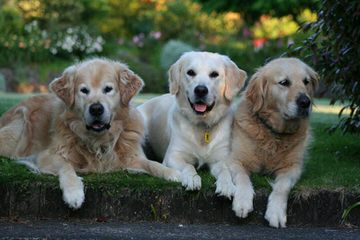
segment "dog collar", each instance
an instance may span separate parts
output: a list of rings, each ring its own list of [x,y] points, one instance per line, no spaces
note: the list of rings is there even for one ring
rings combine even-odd
[[[281,132],[280,132],[276,130],[269,124],[268,123],[266,119],[262,117],[257,113],[255,115],[258,120],[259,120],[261,124],[265,126],[265,128],[267,128],[275,137],[279,138],[283,136],[291,135],[291,133]]]

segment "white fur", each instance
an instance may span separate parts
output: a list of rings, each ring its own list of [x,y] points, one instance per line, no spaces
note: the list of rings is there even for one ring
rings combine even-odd
[[[295,118],[297,116],[298,112],[298,107],[295,101],[290,101],[287,105],[287,109],[285,110],[288,110],[283,112],[286,112],[289,118]]]
[[[210,169],[213,176],[216,176],[217,181],[216,182],[216,189],[215,193],[226,197],[230,199],[235,193],[236,188],[232,180],[232,176],[231,175],[230,170],[227,164],[223,162],[219,162],[216,164],[211,165],[212,168]]]
[[[253,211],[253,207],[254,189],[253,189],[251,181],[248,175],[244,170],[243,168],[233,164],[232,167],[233,172],[236,172],[236,175],[234,176],[234,180],[236,187],[236,189],[233,200],[232,208],[235,212],[236,215],[241,218],[245,218],[247,217],[249,213]]]
[[[169,111],[173,118],[171,125],[171,133],[170,140],[163,162],[166,166],[177,169],[181,172],[183,185],[188,190],[197,190],[201,188],[201,179],[194,167],[195,164],[201,165],[208,164],[213,173],[215,173],[218,180],[217,188],[217,192],[222,195],[228,196],[233,193],[232,186],[229,187],[228,184],[232,185],[232,181],[228,179],[218,179],[219,178],[226,176],[227,167],[223,165],[226,163],[229,152],[230,131],[230,127],[232,119],[230,114],[221,121],[216,128],[211,131],[210,136],[211,139],[209,144],[205,144],[202,142],[206,128],[200,130],[198,125],[194,125],[177,111],[176,104],[171,111]],[[223,194],[223,187],[227,187]],[[227,176],[231,176],[229,172]],[[174,97],[170,96],[175,101]]]
[[[199,165],[208,164],[212,174],[216,177],[216,193],[229,197],[233,196],[235,189],[227,163],[229,159],[231,132],[231,127],[233,116],[230,101],[240,91],[246,77],[246,73],[238,68],[229,58],[218,54],[203,52],[190,52],[185,54],[171,67],[169,72],[170,84],[170,91],[173,95],[168,94],[152,99],[137,108],[144,117],[148,141],[158,157],[164,158],[163,164],[180,171],[182,184],[188,190],[196,190],[201,188],[201,179],[193,165]],[[188,101],[195,103],[194,89],[199,85],[207,86],[208,92],[205,101],[208,106],[215,102],[213,109],[203,115],[196,114]],[[210,141],[205,143],[205,132],[209,133]],[[190,69],[197,73],[193,76],[186,74]],[[211,76],[212,71],[219,74],[215,77]]]
[[[269,225],[276,228],[280,227],[285,228],[287,219],[286,214],[288,195],[291,189],[300,177],[301,173],[301,168],[295,168],[283,174],[279,174],[276,178],[275,181],[272,185],[273,190],[270,195],[268,199],[268,203],[267,208],[265,215],[265,219],[269,221]]]
[[[82,178],[77,176],[75,172],[72,168],[62,168],[59,172],[59,178],[60,188],[62,189],[63,193],[63,199],[71,208],[76,209],[80,208],[83,203],[85,198],[83,182],[82,183]]]

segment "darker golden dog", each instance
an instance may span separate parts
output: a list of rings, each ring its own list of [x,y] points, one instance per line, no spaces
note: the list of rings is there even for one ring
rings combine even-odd
[[[237,109],[233,126],[232,159],[234,161],[231,170],[236,189],[233,201],[233,209],[237,216],[244,218],[253,210],[253,199],[254,191],[249,176],[251,172],[264,171],[274,175],[275,179],[272,185],[273,190],[269,197],[265,217],[273,227],[285,227],[288,194],[299,178],[302,170],[304,155],[311,136],[309,126],[309,115],[311,110],[314,92],[318,82],[318,75],[311,68],[301,61],[295,58],[279,58],[268,63],[254,74]]]

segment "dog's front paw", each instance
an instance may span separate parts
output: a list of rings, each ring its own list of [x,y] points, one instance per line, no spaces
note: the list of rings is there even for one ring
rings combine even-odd
[[[234,196],[236,188],[231,179],[217,179],[216,184],[216,188],[215,193],[221,196],[224,196],[230,199],[231,199],[232,196]]]
[[[178,170],[174,169],[169,169],[167,173],[166,174],[165,179],[169,181],[176,182],[181,182],[181,174]]]
[[[76,209],[80,208],[83,203],[85,198],[83,185],[81,181],[81,184],[78,186],[74,186],[66,188],[63,189],[63,199],[67,205],[71,208]]]
[[[279,228],[279,227],[284,228],[286,227],[287,216],[286,215],[286,202],[285,204],[278,201],[269,201],[265,215],[265,219],[270,223],[268,224],[272,227]]]
[[[199,190],[201,187],[201,177],[197,174],[194,175],[190,174],[182,174],[181,180],[182,184],[186,189],[187,190]]]
[[[241,218],[245,218],[247,217],[249,213],[253,211],[253,200],[254,192],[252,191],[241,191],[237,189],[234,196],[232,206],[232,208],[236,215],[237,216]]]

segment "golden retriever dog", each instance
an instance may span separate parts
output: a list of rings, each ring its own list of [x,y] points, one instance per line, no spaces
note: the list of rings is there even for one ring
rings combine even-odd
[[[124,169],[143,172],[170,180],[178,181],[180,175],[176,170],[168,168],[157,162],[148,160],[142,151],[141,142],[144,132],[143,121],[139,112],[129,103],[132,98],[143,86],[143,81],[125,65],[119,62],[103,59],[92,59],[67,68],[61,77],[54,80],[50,85],[51,94],[36,96],[25,101],[7,112],[0,120],[0,155],[15,158],[24,157],[21,162],[42,173],[58,175],[64,201],[72,208],[76,209],[80,207],[84,201],[84,188],[81,177],[78,177],[76,172],[84,173],[95,172],[106,172]]]
[[[245,218],[253,209],[253,201],[254,191],[249,176],[253,172],[264,171],[275,176],[275,181],[271,184],[273,189],[269,197],[265,217],[272,227],[285,227],[287,218],[286,214],[288,194],[301,175],[304,155],[311,136],[309,126],[309,115],[311,111],[313,95],[318,82],[318,75],[314,70],[301,61],[295,58],[280,58],[272,61],[259,69],[253,76],[237,109],[233,126],[232,152],[231,157],[233,161],[230,168],[236,188],[233,200],[233,209],[238,217]]]
[[[171,67],[169,71],[169,83],[170,93],[154,98],[138,107],[145,120],[146,140],[157,156],[163,159],[163,164],[180,171],[182,185],[188,190],[196,190],[201,188],[201,179],[194,166],[196,163],[199,167],[204,164],[208,165],[212,174],[216,177],[216,193],[229,197],[234,193],[235,187],[231,180],[231,176],[226,164],[230,150],[231,126],[233,118],[231,108],[232,100],[242,87],[246,77],[246,73],[227,57],[219,54],[207,52],[186,52]]]

